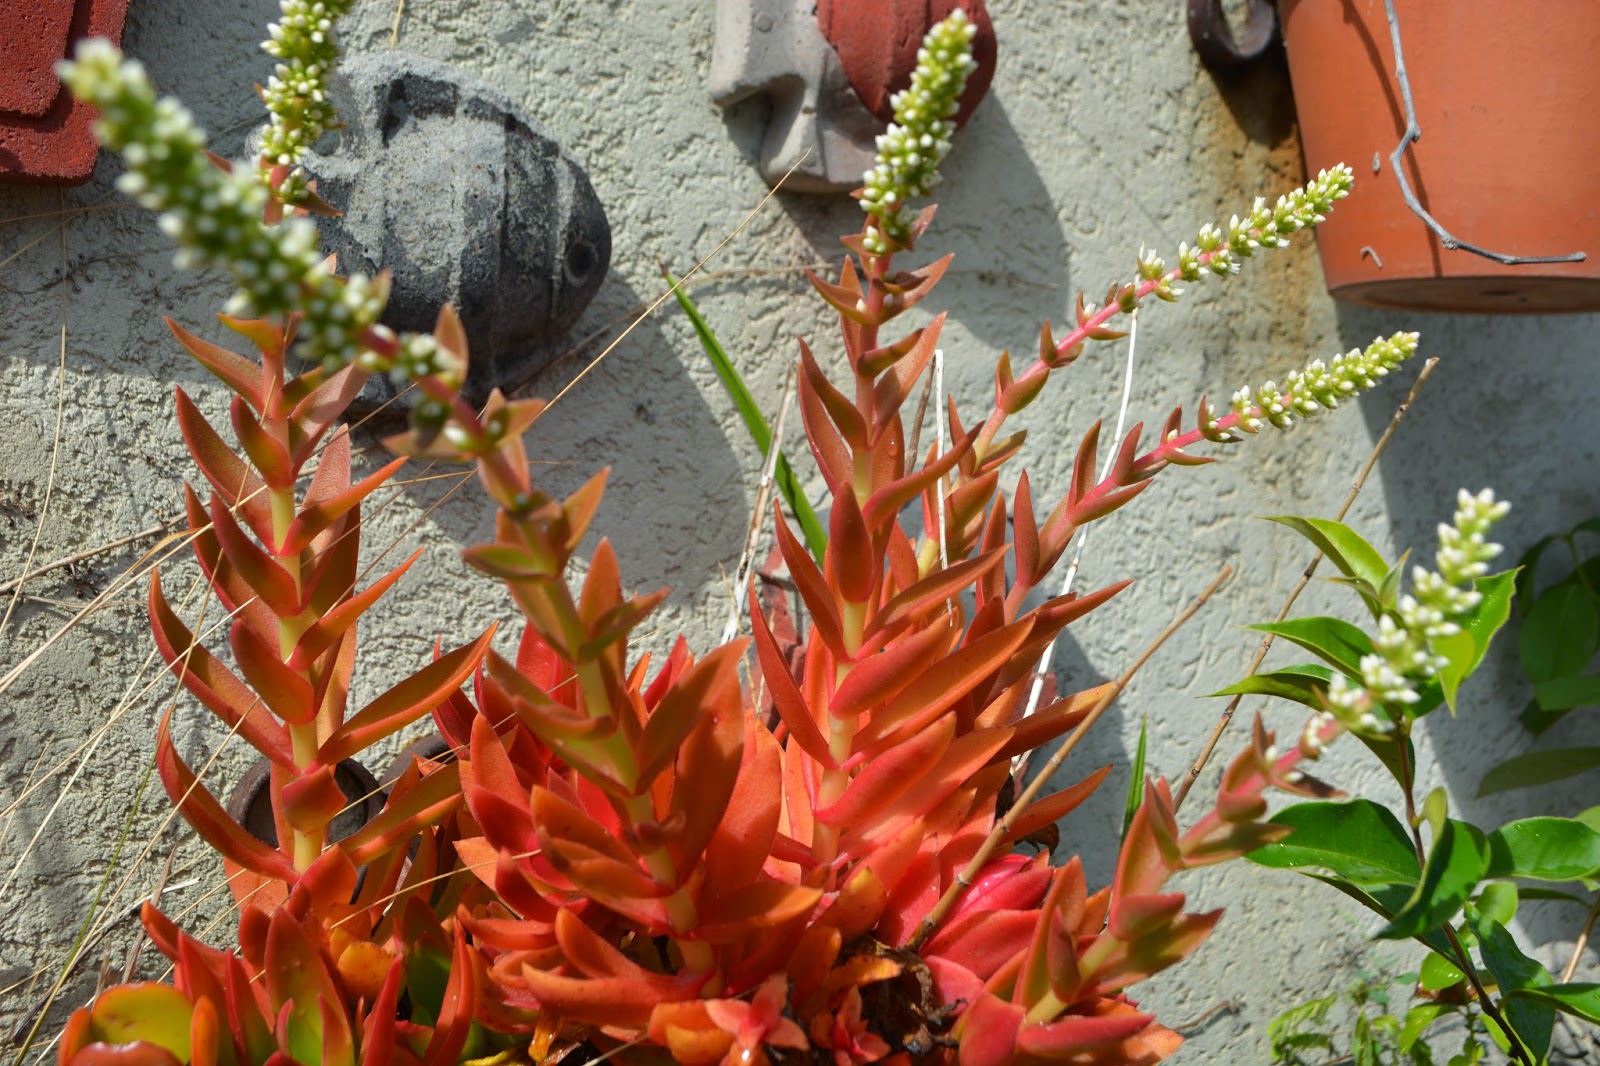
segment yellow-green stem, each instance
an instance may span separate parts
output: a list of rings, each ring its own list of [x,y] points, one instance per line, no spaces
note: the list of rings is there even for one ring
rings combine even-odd
[[[316,761],[319,744],[315,719],[308,723],[289,725],[292,754],[296,768],[303,771]],[[296,515],[297,503],[293,487],[285,489],[271,489],[270,494],[271,512],[274,540],[281,544]],[[320,855],[323,846],[319,835],[293,830],[292,846],[295,869],[305,871]],[[305,627],[304,618],[279,618],[278,629],[280,655],[284,662],[288,662]],[[301,592],[301,567],[298,553],[290,553],[277,557],[277,561],[293,580],[297,595]]]

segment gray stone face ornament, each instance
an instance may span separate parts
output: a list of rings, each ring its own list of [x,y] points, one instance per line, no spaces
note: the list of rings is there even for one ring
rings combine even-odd
[[[484,82],[447,65],[396,51],[349,58],[333,83],[334,105],[345,124],[304,160],[322,198],[344,214],[317,218],[325,251],[337,254],[341,273],[392,271],[393,286],[384,323],[398,330],[431,331],[441,304],[451,303],[460,313],[472,350],[466,397],[480,403],[493,387],[513,388],[526,382],[560,353],[562,340],[600,287],[610,265],[611,239],[606,215],[583,168],[533,119]],[[396,392],[387,380],[375,379],[362,399],[383,403]]]

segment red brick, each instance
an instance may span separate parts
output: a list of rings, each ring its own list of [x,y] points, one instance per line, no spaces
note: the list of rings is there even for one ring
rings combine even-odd
[[[77,102],[58,85],[53,68],[55,62],[69,55],[80,38],[102,36],[120,45],[128,0],[0,0],[0,182],[70,185],[85,182],[92,172],[99,151],[91,130],[93,111]]]

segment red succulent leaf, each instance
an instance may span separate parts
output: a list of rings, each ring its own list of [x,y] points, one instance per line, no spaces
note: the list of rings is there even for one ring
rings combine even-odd
[[[764,726],[755,725],[747,730],[748,738],[743,748],[737,778],[715,831],[704,852],[706,884],[726,887],[730,892],[752,881],[760,872],[776,838],[782,809],[781,789],[775,785],[782,780],[780,745]]]
[[[355,507],[370,494],[387,483],[406,461],[403,457],[391,462],[354,485],[326,497],[314,497],[315,481],[307,495],[307,499],[287,531],[279,552],[285,554],[298,553],[308,547],[316,536]],[[347,439],[347,435],[342,433],[335,441]]]
[[[318,709],[312,684],[305,676],[280,660],[275,641],[269,644],[246,620],[236,620],[230,630],[230,643],[234,652],[234,657],[246,679],[274,715],[291,725],[304,725],[314,721]]]
[[[765,880],[731,887],[727,893],[705,898],[705,911],[694,931],[695,938],[714,945],[733,943],[754,933],[770,929],[811,913],[822,896],[820,889],[797,886],[774,880]]]
[[[391,850],[403,849],[412,837],[423,828],[436,824],[462,803],[462,792],[456,764],[447,763],[421,779],[413,788],[403,792],[397,787],[382,811],[359,830],[341,839],[337,846],[358,866],[370,863]]]
[[[418,548],[411,556],[357,594],[324,613],[302,633],[289,660],[289,665],[298,670],[306,670],[340,638],[352,628],[363,613],[387,591],[413,564],[426,549]]]
[[[1129,1040],[1146,1029],[1153,1019],[1128,1007],[1123,1011],[1105,1014],[1069,1015],[1049,1024],[1024,1026],[1019,1032],[1016,1046],[1019,1054],[1057,1060],[1071,1055],[1080,1061],[1135,1066],[1154,1061],[1125,1046]],[[1083,1053],[1089,1053],[1093,1058],[1085,1058]]]
[[[292,486],[298,472],[290,457],[286,442],[264,426],[262,420],[252,413],[243,397],[235,395],[230,402],[230,415],[235,433],[245,454],[269,486],[275,489],[285,489]]]
[[[816,818],[825,824],[837,827],[860,826],[870,821],[896,799],[914,787],[945,753],[955,736],[956,722],[953,716],[946,715],[901,743],[890,748],[866,763],[865,768],[853,778],[837,801],[815,811]]]
[[[1022,1006],[1004,1001],[987,992],[975,999],[962,1015],[955,1032],[959,1042],[957,1062],[962,1066],[1007,1066],[1014,1061],[1018,1034],[1024,1023],[1026,1011]]]
[[[875,591],[882,554],[874,550],[871,537],[853,493],[847,493],[834,500],[830,521],[830,536],[825,555],[826,571],[843,602],[863,605]]]
[[[178,754],[173,744],[170,731],[171,713],[169,709],[158,728],[157,745],[157,768],[169,796],[185,819],[203,839],[227,858],[256,873],[292,883],[297,877],[294,867],[282,853],[256,840],[234,821]]]
[[[263,410],[262,385],[262,369],[255,361],[201,339],[189,333],[170,318],[164,316],[163,321],[178,340],[199,362],[227,385],[232,392],[242,397],[258,411]]]
[[[948,654],[961,635],[952,615],[947,614],[931,620],[926,629],[908,635],[881,651],[857,661],[835,691],[829,704],[829,713],[836,718],[853,718],[891,700]]]
[[[317,753],[318,761],[332,765],[354,755],[426,714],[471,675],[487,649],[496,627],[492,624],[477,640],[436,659],[373,700],[324,741]]]
[[[295,580],[276,560],[245,533],[223,502],[219,494],[211,499],[210,513],[214,532],[223,555],[234,568],[241,578],[270,609],[281,618],[290,618],[300,613],[301,603]]]
[[[313,764],[282,789],[283,810],[290,825],[300,833],[321,834],[328,824],[345,806],[347,801],[342,790],[335,780],[334,768],[326,764]]]
[[[775,638],[763,612],[757,607],[750,611],[753,638],[761,673],[779,716],[795,746],[825,769],[838,769],[820,730],[811,705],[805,699],[793,678],[787,661]],[[753,595],[750,602],[757,602]]]
[[[444,1066],[457,1063],[469,1037],[477,1009],[482,962],[479,953],[467,943],[462,928],[456,926],[449,975],[434,1030],[423,1055],[424,1066]]]
[[[288,419],[292,460],[296,468],[304,464],[314,451],[325,432],[347,409],[369,379],[370,373],[352,364],[326,376],[295,402]],[[304,382],[310,380],[309,375],[298,380]]]
[[[790,529],[780,506],[775,503],[775,536],[784,561],[806,607],[811,613],[813,630],[839,660],[849,660],[850,654],[843,643],[842,628],[833,594],[817,565]]]
[[[1082,782],[1033,801],[1015,817],[1000,846],[1006,847],[1026,838],[1046,826],[1057,822],[1087,799],[1103,781],[1112,769],[1109,764],[1092,774]]]
[[[271,534],[272,526],[269,495],[261,478],[227,446],[181,388],[175,391],[175,415],[190,453],[218,496],[231,508],[237,508],[254,531],[265,540]]]
[[[383,1066],[394,1061],[396,1046],[395,1019],[404,978],[404,959],[398,955],[391,963],[379,992],[368,1011],[363,1032],[361,1062],[362,1066]]]
[[[274,913],[268,926],[264,969],[267,994],[278,1011],[277,1029],[281,1047],[301,1061],[319,1061],[330,1066],[354,1063],[354,1036],[349,1027],[348,1008],[344,1004],[324,954],[310,931],[285,908]]]
[[[983,580],[988,574],[1001,572],[1006,549],[1000,547],[971,558],[953,563],[906,587],[887,602],[873,617],[867,629],[868,638],[884,630],[889,629],[957,596],[964,590]]]

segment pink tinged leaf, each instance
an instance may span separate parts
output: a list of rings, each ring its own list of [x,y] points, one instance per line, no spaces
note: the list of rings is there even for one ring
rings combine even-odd
[[[169,711],[158,728],[157,767],[169,797],[195,831],[225,857],[246,869],[266,877],[279,879],[292,884],[298,877],[292,864],[282,853],[255,839],[234,821],[178,754],[171,740]]]
[[[363,590],[322,615],[302,633],[289,660],[289,665],[298,670],[308,670],[335,642],[352,628],[363,613],[387,591],[412,565],[426,549],[418,548],[410,557]]]
[[[246,679],[276,716],[291,725],[305,725],[315,719],[317,708],[312,684],[304,675],[283,662],[278,656],[277,649],[268,645],[246,621],[238,620],[231,626],[230,639],[235,658]]]
[[[877,528],[893,519],[904,505],[920,495],[970,454],[979,430],[955,438],[949,451],[910,474],[884,485],[877,485],[862,509],[869,528]]]
[[[192,456],[216,492],[228,506],[237,508],[258,536],[269,537],[272,529],[270,498],[260,477],[227,446],[183,391],[178,388],[175,395],[175,412],[180,429]]]
[[[1092,991],[1104,995],[1122,990],[1168,968],[1194,952],[1210,934],[1222,916],[1222,909],[1209,912],[1182,914],[1156,936],[1151,936],[1129,945],[1086,978],[1092,982]]]
[[[799,591],[801,598],[811,615],[813,630],[839,659],[848,660],[850,656],[844,645],[842,628],[834,595],[806,548],[796,538],[784,517],[781,506],[775,503],[775,536],[786,566]]]
[[[816,811],[816,817],[825,824],[839,827],[863,825],[908,790],[918,785],[921,778],[947,750],[955,736],[956,721],[948,715],[868,762],[862,771],[855,776],[837,801]]]
[[[258,411],[262,410],[262,371],[260,366],[250,359],[201,339],[189,333],[170,318],[163,317],[163,321],[178,340],[199,362],[227,385],[231,391],[241,396]]]
[[[923,947],[922,953],[925,958],[938,957],[955,962],[981,979],[986,980],[1027,947],[1040,915],[1034,910],[987,910],[965,914],[941,927],[940,932]]]
[[[758,876],[777,836],[782,804],[781,788],[775,787],[782,775],[779,744],[763,724],[757,723],[749,728],[736,781],[721,818],[704,854],[707,884],[741,886]]]
[[[828,769],[837,768],[812,712],[794,681],[787,661],[778,646],[763,612],[756,605],[750,612],[753,639],[762,676],[782,722],[788,729],[790,739],[812,759]]]
[[[984,994],[984,982],[958,963],[941,957],[926,957],[924,961],[928,969],[936,1002],[943,1004],[972,1003]]]
[[[471,675],[487,649],[495,629],[492,624],[478,639],[439,658],[386,691],[349,719],[323,743],[318,752],[318,761],[331,765],[350,757],[428,713]]]
[[[850,603],[863,604],[871,597],[877,583],[880,554],[874,550],[871,537],[852,492],[834,499],[830,521],[830,537],[825,556],[827,573],[843,600]]]
[[[611,860],[619,865],[637,867],[638,861],[632,851],[605,826],[574,804],[550,789],[535,785],[531,792],[529,810],[541,846],[548,852],[553,846],[568,848],[576,847]]]
[[[368,1011],[361,1043],[361,1066],[386,1066],[394,1060],[396,1043],[396,1013],[404,979],[404,957],[396,957],[391,964],[378,996]]]
[[[598,618],[592,625],[589,637],[580,644],[577,650],[578,662],[587,662],[608,655],[613,658],[619,672],[625,655],[626,637],[649,616],[666,596],[668,590],[662,589],[655,592],[634,597],[614,607]]]
[[[806,383],[851,451],[860,452],[868,446],[866,422],[852,402],[834,387],[820,368],[805,341],[801,338],[799,342],[801,361],[801,371]]]
[[[1122,897],[1152,894],[1159,890],[1171,873],[1183,868],[1184,858],[1178,840],[1178,831],[1169,790],[1165,781],[1146,779],[1143,801],[1128,826],[1112,884],[1113,896]]]
[[[192,634],[172,610],[160,587],[159,574],[152,571],[149,608],[155,641],[164,661],[190,692],[264,756],[283,765],[292,765],[293,760],[286,731],[272,717],[259,698],[209,651],[195,642]]]
[[[1005,1002],[991,994],[985,993],[973,1000],[957,1024],[956,1033],[959,1044],[957,1059],[958,1066],[1007,1066],[1014,1061],[1019,1031],[1024,1023],[1026,1012],[1023,1006]]]
[[[837,498],[853,491],[853,457],[844,439],[830,417],[822,400],[807,375],[801,374],[798,385],[799,404],[808,443],[832,495]]]
[[[837,285],[823,280],[807,267],[805,273],[824,300],[836,309],[846,318],[862,325],[871,325],[871,319],[867,316],[860,288],[856,286]]]
[[[1014,538],[1018,581],[1031,586],[1037,584],[1042,575],[1038,569],[1040,559],[1039,536],[1034,511],[1030,483],[1025,471],[1019,478],[1013,508]]]
[[[1094,1051],[1126,1040],[1146,1028],[1152,1020],[1150,1016],[1136,1013],[1105,1016],[1069,1016],[1048,1024],[1024,1026],[1018,1033],[1016,1047],[1019,1054],[1051,1059],[1064,1058],[1072,1054]]]
[[[358,866],[372,862],[388,851],[405,847],[416,833],[428,826],[438,824],[448,813],[462,804],[460,781],[455,764],[445,764],[419,781],[410,791],[393,795],[380,813],[360,829],[339,841],[337,846]]]
[[[948,653],[952,644],[962,636],[953,619],[947,615],[933,621],[926,630],[913,633],[881,652],[856,662],[848,675],[835,691],[829,706],[829,713],[836,718],[852,718],[892,699]]]
[[[290,416],[290,427],[293,463],[298,467],[310,457],[327,428],[343,414],[369,379],[370,374],[351,365],[329,375],[297,402]]]
[[[1181,912],[1186,898],[1183,893],[1172,893],[1122,897],[1114,897],[1109,912],[1108,933],[1120,940],[1132,941],[1164,928]]]
[[[242,579],[279,618],[291,618],[298,614],[301,608],[299,593],[294,578],[275,560],[243,531],[218,496],[213,496],[210,511],[214,531],[223,554]]]

